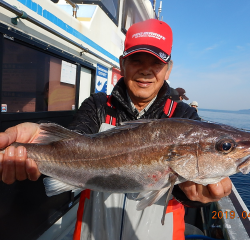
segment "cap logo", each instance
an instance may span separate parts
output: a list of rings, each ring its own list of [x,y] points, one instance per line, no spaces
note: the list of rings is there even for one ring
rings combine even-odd
[[[167,60],[167,55],[163,52],[159,52],[159,57],[165,60],[166,58]]]
[[[157,33],[151,32],[139,32],[141,33],[137,33],[133,34],[132,38],[147,37],[151,37],[161,40],[159,39],[165,40],[165,37]]]

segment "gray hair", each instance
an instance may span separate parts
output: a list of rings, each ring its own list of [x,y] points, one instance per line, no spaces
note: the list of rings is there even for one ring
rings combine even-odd
[[[171,59],[168,63],[168,71],[170,69],[173,64],[173,61]]]

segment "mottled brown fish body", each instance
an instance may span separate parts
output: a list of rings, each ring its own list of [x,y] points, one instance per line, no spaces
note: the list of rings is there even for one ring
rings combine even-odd
[[[126,192],[139,192],[147,190],[158,190],[169,184],[169,174],[174,173],[178,175],[178,179],[177,183],[189,180],[206,185],[220,180],[239,171],[239,167],[244,164],[244,170],[248,172],[248,164],[246,164],[250,154],[250,133],[242,131],[228,126],[185,119],[162,119],[158,120],[153,120],[143,123],[133,123],[115,129],[100,133],[91,135],[81,135],[72,133],[70,138],[57,141],[46,144],[19,144],[27,147],[28,157],[36,161],[40,171],[44,174],[60,180],[69,184],[83,188],[88,188],[99,191]],[[224,148],[228,149],[228,145],[233,146],[228,150],[224,150]],[[49,132],[49,127],[44,129]],[[49,133],[53,136],[53,130]]]

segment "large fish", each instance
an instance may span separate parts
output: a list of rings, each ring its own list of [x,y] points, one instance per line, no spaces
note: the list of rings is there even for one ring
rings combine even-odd
[[[87,188],[95,191],[127,193],[140,192],[138,198],[142,198],[136,209],[141,210],[157,201],[171,188],[170,193],[174,185],[186,181],[191,181],[205,185],[218,182],[224,178],[240,171],[245,174],[250,171],[250,133],[229,126],[186,119],[174,119],[149,120],[129,122],[122,126],[103,132],[91,135],[83,135],[55,124],[49,123],[40,125],[42,132],[36,143],[29,144],[13,143],[14,146],[23,145],[27,150],[28,158],[35,160],[41,173],[53,178],[45,178],[45,185],[48,196],[79,188],[83,189]],[[164,215],[161,221],[164,225]]]

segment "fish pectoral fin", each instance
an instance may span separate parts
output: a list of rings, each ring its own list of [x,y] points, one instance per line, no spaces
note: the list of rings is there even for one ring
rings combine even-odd
[[[49,177],[47,177],[43,179],[44,184],[46,193],[47,196],[50,197],[54,195],[57,195],[64,192],[69,191],[84,190],[77,187],[67,184],[56,179]]]
[[[250,159],[249,155],[243,159],[245,159],[245,161],[240,164],[237,169],[239,171],[243,173],[244,174],[248,174],[250,171]]]
[[[168,192],[165,202],[165,207],[164,205],[163,213],[161,221],[162,225],[164,225],[165,219],[166,211],[168,204],[169,201],[173,190],[173,188],[178,177],[178,176],[174,174],[170,174],[169,180],[170,180],[171,185]]]
[[[136,199],[137,200],[141,199],[142,198],[147,198],[148,197],[156,191],[149,190],[151,191],[144,191],[139,193]]]
[[[159,190],[149,191],[140,193],[137,198],[138,199],[143,197],[143,199],[137,204],[136,209],[138,210],[142,210],[149,206],[150,206],[156,202],[168,191],[169,187],[170,186],[163,188]]]

